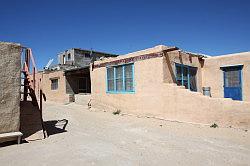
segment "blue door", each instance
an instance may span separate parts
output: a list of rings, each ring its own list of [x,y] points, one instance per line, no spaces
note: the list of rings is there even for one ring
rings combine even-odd
[[[242,100],[242,80],[241,76],[242,70],[242,66],[233,66],[231,67],[223,67],[222,69],[224,72],[224,97],[227,98],[232,98],[234,100]]]

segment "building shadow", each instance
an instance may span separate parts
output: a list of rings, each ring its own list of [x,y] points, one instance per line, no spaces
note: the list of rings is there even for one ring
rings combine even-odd
[[[1,142],[0,144],[0,148],[14,145],[14,146],[17,145],[18,145],[17,142],[17,140],[10,140],[12,141]],[[21,140],[21,144],[28,143],[26,140]]]
[[[46,130],[48,136],[61,133],[66,132],[67,132],[66,127],[68,123],[68,120],[66,119],[61,119],[63,120],[58,120],[44,121],[44,126]]]

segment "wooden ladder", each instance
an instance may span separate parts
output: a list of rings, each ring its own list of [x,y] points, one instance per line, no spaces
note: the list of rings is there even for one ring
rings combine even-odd
[[[22,132],[23,132],[25,140],[31,140],[42,139],[47,137],[47,134],[43,123],[42,112],[42,108],[43,94],[42,89],[37,89],[38,94],[37,92],[36,94],[36,84],[40,83],[36,81],[36,74],[37,72],[35,62],[32,54],[32,50],[29,48],[23,48],[22,61],[23,64],[21,72],[22,77],[21,78],[21,99],[20,103],[21,109],[21,121],[20,126]],[[31,69],[32,67],[32,74],[30,73]],[[39,103],[38,101],[37,97],[38,99],[39,97]],[[41,134],[42,131],[42,136]]]

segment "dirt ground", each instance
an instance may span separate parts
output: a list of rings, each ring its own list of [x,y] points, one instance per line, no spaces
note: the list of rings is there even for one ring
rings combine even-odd
[[[207,126],[194,125],[190,124],[164,121],[148,118],[140,118],[124,115],[113,115],[112,112],[90,111],[85,107],[75,104],[63,105],[52,103],[46,103],[44,111],[44,120],[46,125],[49,129],[49,138],[19,145],[11,145],[0,148],[0,166],[11,165],[33,166],[46,165],[122,165],[126,166],[135,165],[147,165],[149,166],[156,165],[250,165],[250,131],[228,128],[211,128]]]

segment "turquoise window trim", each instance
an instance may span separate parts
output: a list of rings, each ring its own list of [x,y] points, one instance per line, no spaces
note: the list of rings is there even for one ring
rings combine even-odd
[[[181,81],[182,86],[184,86],[184,81],[187,81],[188,85],[188,89],[190,90],[191,89],[190,84],[190,68],[196,68],[194,67],[182,64],[176,63],[175,62],[175,67],[179,66],[180,68],[181,66],[181,79],[177,79],[177,78],[176,76],[176,81]],[[183,76],[184,71],[184,67],[188,68],[187,69],[187,80],[184,79],[184,74]],[[177,77],[177,70],[175,70],[175,73]]]
[[[188,67],[188,89],[190,89],[190,67]]]
[[[116,91],[116,68],[114,66],[114,91]]]
[[[123,64],[122,68],[123,72],[122,70],[123,76],[123,91],[125,91],[125,66]]]
[[[119,65],[114,65],[106,67],[106,89],[106,93],[111,94],[131,94],[135,93],[135,86],[134,71],[134,63],[129,63],[125,64]],[[133,86],[133,90],[125,90],[125,66],[128,65],[132,65],[132,72]],[[117,91],[116,88],[116,69],[118,66],[122,66],[123,80],[123,87],[121,91]],[[114,89],[113,91],[109,91],[108,88],[108,74],[107,70],[108,68],[112,68],[113,67],[114,69]]]

